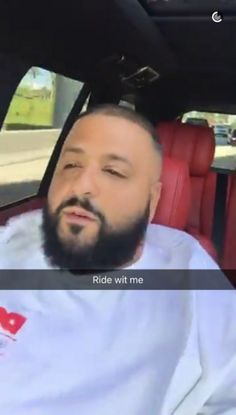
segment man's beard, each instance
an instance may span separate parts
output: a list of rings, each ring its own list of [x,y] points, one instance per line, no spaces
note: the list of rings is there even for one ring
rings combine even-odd
[[[61,204],[58,208],[55,213],[51,213],[48,203],[44,206],[42,227],[44,240],[43,246],[44,252],[50,261],[51,265],[77,273],[85,274],[93,270],[110,270],[121,267],[131,261],[134,256],[139,245],[143,241],[148,224],[150,208],[150,204],[148,203],[144,212],[129,223],[127,227],[113,230],[109,227],[103,215],[95,210],[88,200],[80,200],[74,197]],[[59,214],[64,208],[71,206],[78,206],[94,214],[100,221],[100,228],[94,242],[82,245],[79,241],[76,241],[76,237],[83,230],[83,225],[73,224],[69,225],[72,236],[74,235],[74,240],[61,240],[58,234]]]

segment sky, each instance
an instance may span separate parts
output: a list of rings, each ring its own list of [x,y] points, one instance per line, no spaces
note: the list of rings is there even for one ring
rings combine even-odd
[[[27,73],[22,80],[20,84],[20,86],[27,86],[33,88],[39,88],[46,87],[50,89],[52,88],[52,80],[50,72],[40,68],[38,68],[38,72],[39,72],[35,78],[34,79],[31,73]]]

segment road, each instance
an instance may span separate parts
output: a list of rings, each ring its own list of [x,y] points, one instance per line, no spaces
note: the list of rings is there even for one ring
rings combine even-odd
[[[60,132],[60,130],[44,130],[38,131],[25,131],[3,132],[0,133],[0,184],[26,181],[37,180],[41,179],[47,164],[49,158],[51,154]]]
[[[0,207],[8,203],[36,193],[42,178],[56,142],[60,134],[60,130],[40,130],[32,131],[0,132]]]
[[[58,137],[61,130],[37,130],[35,131],[18,131],[14,132],[6,131],[0,133],[0,206],[23,197],[34,194],[37,190]],[[236,148],[228,145],[217,145],[215,155],[214,166],[236,170]]]
[[[236,146],[226,145],[217,145],[216,148],[215,152],[215,156],[213,164],[214,167],[222,168],[232,170],[236,170]]]

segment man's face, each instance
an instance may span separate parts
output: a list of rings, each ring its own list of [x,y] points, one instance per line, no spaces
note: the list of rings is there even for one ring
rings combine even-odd
[[[50,258],[52,263],[62,268],[73,269],[96,269],[120,267],[134,259],[138,249],[142,243],[148,223],[153,217],[160,193],[159,176],[162,163],[153,148],[152,140],[143,128],[128,120],[113,116],[102,114],[91,114],[77,121],[68,136],[62,150],[49,191],[47,204],[44,210],[44,222],[43,227],[45,240],[44,247],[46,255]]]

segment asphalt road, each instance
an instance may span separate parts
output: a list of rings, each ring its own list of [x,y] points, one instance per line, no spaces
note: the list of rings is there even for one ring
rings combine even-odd
[[[39,130],[35,131],[0,132],[0,206],[23,198],[35,194],[37,191],[55,144],[59,136],[60,130]]]
[[[213,166],[216,167],[225,169],[234,170],[236,171],[236,146],[232,146],[227,144],[222,144],[216,146],[214,162],[213,161]]]
[[[35,131],[0,132],[0,184],[36,180],[40,180],[43,174],[60,132],[60,130],[44,130],[40,131]]]
[[[37,192],[37,190],[60,132],[60,130],[40,130],[32,131],[0,132],[0,206],[4,205],[8,203],[28,196]],[[216,148],[214,166],[236,170],[236,147],[229,146],[224,143],[220,143]]]

